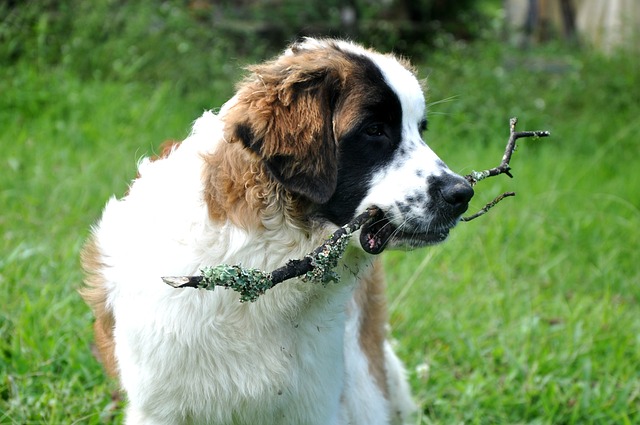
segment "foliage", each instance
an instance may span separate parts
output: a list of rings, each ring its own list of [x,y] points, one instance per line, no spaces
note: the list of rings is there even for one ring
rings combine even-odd
[[[445,5],[439,0],[423,0],[405,3],[398,0],[388,2],[354,1],[352,6],[358,18],[358,27],[352,30],[344,26],[341,16],[345,3],[341,0],[316,0],[309,2],[290,0],[250,1],[240,3],[230,0],[186,2],[182,0],[144,0],[134,1],[112,0],[85,1],[81,0],[29,0],[22,2],[0,3],[0,65],[12,64],[21,59],[37,64],[40,69],[60,65],[70,68],[84,78],[130,79],[154,81],[168,80],[179,86],[198,84],[205,86],[221,79],[230,80],[237,71],[237,60],[250,61],[269,56],[297,36],[324,34],[344,36],[357,36],[360,41],[374,44],[382,49],[419,54],[437,32],[446,31],[457,33],[465,32],[467,37],[479,32],[479,22],[486,22],[485,14],[472,7],[474,0],[461,0]],[[408,16],[395,16],[397,10]]]
[[[503,148],[508,117],[518,116],[520,129],[551,129],[552,139],[521,143],[512,160],[515,179],[493,179],[479,187],[470,212],[506,189],[518,192],[479,220],[459,225],[444,245],[407,253],[385,252],[392,327],[400,356],[406,361],[424,424],[472,423],[615,424],[640,423],[640,270],[637,259],[637,242],[640,238],[640,182],[633,173],[640,168],[637,136],[640,132],[640,64],[637,57],[620,55],[608,58],[555,46],[525,51],[488,41],[467,44],[443,35],[426,62],[416,64],[429,79],[430,115],[426,141],[459,174],[492,166]],[[42,20],[43,42],[33,38],[2,39],[0,77],[0,144],[3,148],[0,169],[0,423],[103,423],[111,421],[114,384],[106,378],[90,352],[92,315],[76,292],[82,280],[77,253],[110,194],[124,194],[140,157],[150,153],[166,139],[181,139],[204,107],[216,107],[232,93],[239,62],[248,58],[214,60],[198,45],[183,54],[176,50],[182,35],[196,30],[179,26],[162,36],[122,29],[98,38],[100,25],[87,6],[86,15],[76,15],[72,32],[33,10],[29,29]],[[138,60],[151,65],[139,66],[128,48],[139,42],[149,54]],[[66,43],[74,31],[83,31],[95,45]],[[14,16],[2,21],[3,38],[7,26],[28,21]],[[136,2],[119,2],[117,6],[132,11]],[[430,377],[423,376],[424,364],[429,364]],[[152,18],[135,15],[132,21]],[[119,72],[114,61],[123,60]]]

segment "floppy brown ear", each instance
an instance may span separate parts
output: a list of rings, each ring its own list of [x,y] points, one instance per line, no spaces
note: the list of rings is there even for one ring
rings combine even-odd
[[[332,195],[337,185],[337,145],[333,131],[332,117],[334,106],[342,85],[341,73],[335,61],[311,52],[301,52],[284,55],[271,62],[249,68],[252,73],[239,87],[235,102],[225,115],[225,137],[227,141],[239,141],[261,157],[268,170],[287,190],[304,196],[316,203],[325,203]]]

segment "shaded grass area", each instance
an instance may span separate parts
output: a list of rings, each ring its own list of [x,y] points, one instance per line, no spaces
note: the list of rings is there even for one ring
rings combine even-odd
[[[640,76],[637,59],[622,56],[607,59],[558,49],[520,52],[492,43],[445,46],[419,67],[430,83],[431,116],[426,140],[452,168],[462,174],[496,165],[508,135],[508,117],[519,116],[519,130],[551,129],[552,140],[522,140],[512,162],[515,179],[497,178],[479,183],[471,210],[475,210],[505,189],[519,193],[476,221],[460,224],[445,245],[409,253],[386,253],[393,333],[399,342],[398,351],[407,364],[424,423],[636,423],[640,421],[640,270],[637,251],[640,234],[640,185],[637,135],[640,131]],[[90,352],[92,315],[76,293],[82,279],[77,255],[91,225],[109,196],[125,192],[139,158],[152,152],[164,139],[182,139],[204,107],[217,107],[232,93],[231,81],[179,90],[168,80],[145,81],[80,77],[70,69],[21,62],[0,71],[0,143],[3,152],[0,167],[0,423],[103,423],[109,419],[113,383],[108,382]],[[425,363],[430,366],[428,379],[422,373]]]

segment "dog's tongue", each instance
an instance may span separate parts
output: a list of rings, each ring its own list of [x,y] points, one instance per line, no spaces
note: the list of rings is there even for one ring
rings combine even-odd
[[[360,244],[365,251],[373,255],[381,254],[385,248],[393,231],[393,226],[385,219],[379,219],[381,220],[376,220],[372,223],[364,225],[361,229],[360,240]]]

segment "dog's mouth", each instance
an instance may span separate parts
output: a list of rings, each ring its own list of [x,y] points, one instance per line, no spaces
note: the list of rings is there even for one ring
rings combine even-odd
[[[372,221],[362,226],[360,236],[360,243],[362,247],[367,253],[375,255],[379,254],[384,251],[387,247],[412,249],[440,243],[446,239],[452,226],[430,226],[430,230],[424,231],[417,231],[413,230],[409,232],[403,230],[402,226],[398,227],[385,217],[384,213],[380,212]]]

